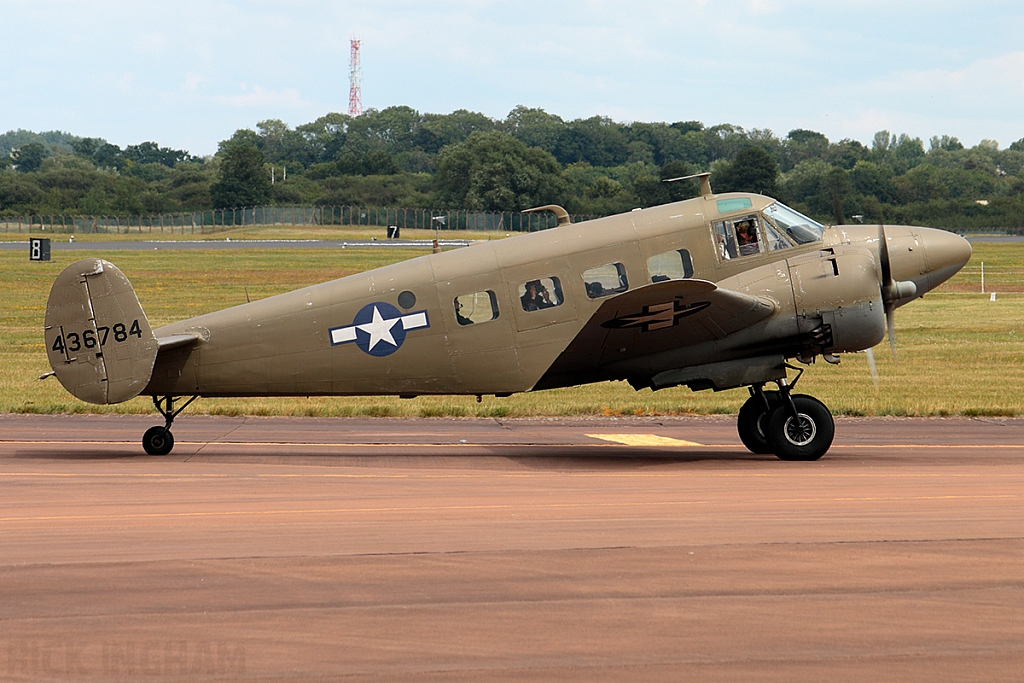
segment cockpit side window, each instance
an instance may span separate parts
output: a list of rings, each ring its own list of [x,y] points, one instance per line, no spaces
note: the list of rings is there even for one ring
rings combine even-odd
[[[776,201],[764,210],[765,217],[769,221],[790,239],[798,245],[807,244],[821,240],[824,230],[824,226],[792,209]]]
[[[740,257],[755,255],[764,251],[763,241],[759,228],[759,222],[756,215],[749,215],[721,221],[714,222],[714,235],[717,243],[716,248],[720,260],[729,260]]]
[[[737,238],[739,256],[749,256],[762,252],[761,241],[759,237],[757,226],[758,220],[753,216],[743,218],[734,220],[734,226]]]
[[[720,260],[729,260],[738,257],[735,235],[730,221],[718,221],[714,223],[714,235],[716,242],[716,251]]]
[[[762,224],[767,245],[770,251],[776,251],[793,247],[794,243],[789,240],[784,234],[769,221],[765,220]]]

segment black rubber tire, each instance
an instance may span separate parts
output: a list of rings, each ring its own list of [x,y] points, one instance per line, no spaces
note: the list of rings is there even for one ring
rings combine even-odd
[[[791,416],[787,405],[781,403],[770,415],[767,426],[766,436],[773,453],[781,460],[790,461],[813,461],[822,457],[829,449],[834,437],[834,421],[828,409],[823,403],[811,396],[805,395],[792,395],[800,420],[796,421]]]
[[[143,437],[142,444],[146,453],[150,455],[157,455],[161,456],[169,454],[173,448],[174,440],[172,433],[164,427],[160,426],[154,426],[147,430]]]
[[[737,429],[739,437],[746,448],[754,454],[769,454],[774,453],[766,438],[765,433],[768,423],[768,419],[772,411],[781,404],[781,397],[778,391],[767,391],[762,394],[767,401],[769,408],[765,409],[765,400],[756,395],[749,398],[740,409],[737,418]]]

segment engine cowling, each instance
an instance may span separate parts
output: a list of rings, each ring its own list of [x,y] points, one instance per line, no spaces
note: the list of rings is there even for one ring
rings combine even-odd
[[[866,248],[851,246],[836,246],[788,259],[798,326],[801,333],[810,335],[823,328],[830,329],[831,335],[822,340],[821,351],[829,353],[858,351],[874,347],[884,338],[886,330],[885,314],[877,267],[873,254]]]

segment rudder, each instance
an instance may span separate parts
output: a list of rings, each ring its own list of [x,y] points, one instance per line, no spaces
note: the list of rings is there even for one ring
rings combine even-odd
[[[138,395],[149,383],[158,349],[158,343],[129,279],[116,266],[102,259],[89,258],[77,261],[64,269],[54,282],[48,300],[45,318],[45,340],[49,362],[61,384],[77,398],[94,404],[111,404],[125,401]]]

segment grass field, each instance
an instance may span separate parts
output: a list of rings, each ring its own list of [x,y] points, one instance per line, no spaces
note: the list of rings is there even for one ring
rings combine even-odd
[[[846,355],[838,368],[821,362],[807,368],[798,390],[819,397],[838,415],[1024,415],[1024,244],[978,243],[968,267],[938,291],[896,312],[899,364],[892,363],[885,341],[876,351],[880,382],[877,390],[872,383],[864,353]],[[93,406],[69,396],[55,379],[35,379],[49,369],[42,341],[42,326],[49,286],[63,267],[77,258],[94,255],[113,261],[129,276],[154,327],[210,311],[256,299],[420,255],[424,251],[350,250],[267,250],[119,252],[54,252],[50,263],[30,263],[22,252],[0,252],[2,300],[0,311],[0,412],[72,413],[83,412],[153,413],[151,401],[144,397],[114,406]],[[358,415],[435,416],[632,415],[734,413],[746,398],[745,390],[693,393],[684,388],[635,392],[626,383],[618,382],[500,398],[486,397],[478,404],[473,397],[269,399],[204,399],[195,403],[188,412],[223,414],[337,416]],[[980,292],[980,262],[985,261],[986,292],[998,292],[996,302]]]

